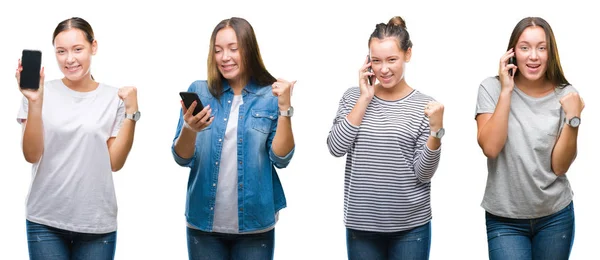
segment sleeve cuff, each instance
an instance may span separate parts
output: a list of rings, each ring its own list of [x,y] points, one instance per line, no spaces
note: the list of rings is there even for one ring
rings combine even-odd
[[[277,168],[286,168],[289,163],[295,151],[295,145],[290,151],[289,153],[284,156],[279,156],[274,153],[272,149],[269,150],[269,155],[271,159],[271,160]]]
[[[185,159],[178,155],[174,149],[174,146],[171,147],[171,148],[173,156],[174,159],[177,164],[184,167],[191,167],[193,160],[194,156],[195,156],[195,152],[194,151],[194,155],[192,158]]]

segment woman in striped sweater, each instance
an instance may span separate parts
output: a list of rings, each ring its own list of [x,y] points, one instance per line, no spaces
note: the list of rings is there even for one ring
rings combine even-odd
[[[346,155],[344,198],[344,219],[347,230],[348,259],[428,259],[429,255],[431,230],[430,181],[437,168],[441,152],[441,138],[444,134],[443,121],[443,105],[408,85],[404,78],[405,65],[411,58],[412,44],[403,19],[394,16],[387,24],[378,23],[369,40],[370,55],[359,70],[359,86],[348,89],[339,102],[339,108],[327,140],[328,147],[332,155],[339,157]]]

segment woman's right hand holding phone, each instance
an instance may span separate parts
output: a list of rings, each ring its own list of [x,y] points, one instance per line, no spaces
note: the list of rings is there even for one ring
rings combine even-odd
[[[514,88],[515,83],[514,82],[514,76],[517,68],[516,64],[512,64],[509,62],[511,58],[516,59],[514,50],[515,49],[511,48],[501,57],[499,67],[499,71],[498,73],[501,84],[502,92],[506,92],[511,93]],[[512,70],[512,76],[510,71]]]
[[[193,112],[198,103],[195,101],[191,104],[189,108],[186,108],[184,103],[185,102],[181,101],[183,111],[183,115],[184,123],[185,128],[189,129],[195,132],[198,132],[202,130],[213,122],[214,116],[210,116],[212,111],[209,105],[206,106],[199,112],[194,117]]]
[[[33,103],[35,103],[42,100],[43,96],[44,77],[45,77],[44,71],[44,67],[41,68],[40,73],[40,78],[39,87],[37,90],[29,89],[22,89],[20,86],[21,73],[23,69],[20,58],[18,61],[18,65],[16,70],[15,77],[17,81],[17,85],[22,94],[27,98],[28,102]]]
[[[365,60],[365,62],[359,71],[359,79],[360,95],[361,99],[364,99],[370,102],[374,95],[374,87],[373,85],[369,83],[369,77],[375,76],[374,75],[374,73],[370,70],[371,66],[371,63],[368,56]]]

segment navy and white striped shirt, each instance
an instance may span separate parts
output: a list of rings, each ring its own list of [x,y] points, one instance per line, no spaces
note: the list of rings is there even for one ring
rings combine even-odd
[[[360,88],[354,87],[347,90],[340,101],[338,111],[327,140],[328,147],[332,155],[339,157],[346,155],[344,194],[344,220],[347,228],[378,232],[394,232],[406,230],[425,224],[431,219],[430,192],[430,181],[438,166],[442,147],[436,150],[429,149],[426,144],[430,134],[429,122],[424,113],[425,106],[432,98],[415,90],[402,99],[394,101],[386,101],[375,96],[369,104],[360,126],[353,126],[346,118],[353,108],[360,95]]]

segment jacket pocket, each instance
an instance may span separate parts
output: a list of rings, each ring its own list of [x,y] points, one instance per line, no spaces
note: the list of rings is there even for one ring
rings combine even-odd
[[[274,111],[264,110],[260,110],[252,109],[251,112],[252,113],[251,120],[251,124],[252,128],[262,133],[269,134],[274,123],[274,122],[277,118],[277,113]]]

